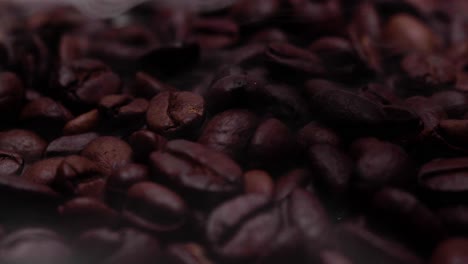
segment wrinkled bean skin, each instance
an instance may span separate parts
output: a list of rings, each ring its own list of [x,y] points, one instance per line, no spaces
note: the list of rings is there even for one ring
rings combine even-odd
[[[224,195],[228,195],[240,192],[243,186],[242,171],[240,167],[225,154],[210,149],[202,145],[183,140],[168,141],[164,152],[153,152],[150,157],[150,162],[154,170],[165,177],[170,182],[179,188],[187,189],[189,191]]]
[[[248,147],[249,142],[258,124],[258,119],[256,115],[246,110],[228,110],[213,117],[205,126],[198,140],[198,142],[211,148],[225,153],[235,160],[242,161],[246,158],[241,156]]]
[[[110,174],[112,170],[116,169],[130,163],[132,156],[132,150],[129,144],[124,141],[115,137],[105,136],[97,138],[92,141],[81,151],[81,155],[88,158],[96,163],[106,174]]]
[[[152,99],[146,116],[147,122],[150,130],[171,137],[188,133],[188,131],[196,130],[203,122],[205,114],[204,99],[198,95],[188,92],[163,92]]]

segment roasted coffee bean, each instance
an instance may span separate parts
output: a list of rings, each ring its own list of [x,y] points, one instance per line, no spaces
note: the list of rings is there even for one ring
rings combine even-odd
[[[268,197],[272,197],[274,190],[274,183],[271,177],[267,172],[259,170],[253,170],[245,173],[244,175],[245,189],[245,193],[253,193],[262,194]]]
[[[63,129],[63,133],[66,135],[73,135],[91,132],[96,131],[99,125],[99,122],[101,118],[97,109],[95,109],[78,116],[75,118],[66,123]]]
[[[240,193],[243,186],[242,171],[240,167],[226,155],[199,144],[183,140],[173,140],[167,144],[164,152],[155,152],[150,155],[150,163],[154,170],[164,177],[177,187],[198,192],[212,194],[222,194],[220,195]]]
[[[88,107],[95,106],[106,95],[118,93],[120,89],[121,82],[119,77],[114,73],[104,64],[97,60],[81,59],[72,62],[66,65],[62,65],[57,74],[58,75],[57,84],[60,94],[68,101],[81,107]]]
[[[0,132],[0,149],[7,151],[12,151],[17,153],[23,157],[26,163],[29,163],[37,160],[41,158],[47,146],[47,142],[35,133],[31,131],[18,129],[8,130],[9,131]]]
[[[129,164],[113,172],[107,180],[106,185],[106,201],[113,206],[119,208],[121,207],[124,201],[126,196],[127,190],[135,184],[140,182],[149,181],[149,172],[147,167],[143,165],[137,164]]]
[[[394,233],[401,234],[406,238],[410,240],[419,247],[424,248],[432,248],[438,240],[444,237],[445,231],[441,222],[435,214],[414,196],[410,193],[402,190],[391,188],[386,188],[377,193],[373,198],[373,207],[375,211],[375,216],[381,221],[387,224]]]
[[[280,11],[281,5],[281,1],[276,0],[260,1],[250,1],[245,0],[241,1],[237,1],[231,9],[231,16],[242,25],[246,25],[265,22],[272,18]]]
[[[281,223],[279,212],[270,206],[269,199],[263,195],[253,194],[240,196],[223,204],[213,211],[207,222],[206,235],[213,251],[217,254],[219,258],[226,261],[254,259],[262,255],[275,237],[280,228]]]
[[[327,144],[335,146],[341,146],[341,139],[336,132],[331,129],[314,122],[308,124],[298,131],[297,136],[297,140],[300,145],[302,149],[306,150],[310,147],[317,144]]]
[[[374,126],[381,125],[385,119],[385,114],[383,109],[373,102],[369,100],[344,90],[333,88],[330,84],[320,81],[314,80],[308,82],[307,85],[309,100],[315,114],[317,114],[322,121],[333,126],[340,126],[364,128],[371,128]]]
[[[179,135],[183,135],[193,131],[200,127],[204,120],[205,116],[205,104],[204,99],[200,96],[190,92],[164,92],[151,99],[146,118],[149,129],[157,133],[172,137]]]
[[[146,112],[148,108],[148,102],[146,99],[138,98],[132,98],[126,95],[109,95],[104,97],[100,100],[98,108],[105,121],[110,122],[112,126],[119,126],[140,127],[143,125],[145,117]]]
[[[73,155],[65,158],[59,165],[57,169],[57,175],[53,184],[55,189],[62,193],[69,195],[88,196],[98,198],[102,198],[104,193],[105,183],[105,175],[106,171],[102,167],[91,160],[81,156]]]
[[[108,227],[113,227],[117,225],[119,221],[119,216],[117,212],[111,209],[98,200],[86,197],[78,197],[65,203],[58,207],[58,213],[68,230],[86,230],[91,228]]]
[[[229,19],[211,18],[201,18],[195,20],[192,25],[193,35],[192,37],[195,42],[199,44],[201,48],[208,49],[215,49],[228,47],[234,45],[237,41],[239,37],[239,32],[238,25]]]
[[[25,95],[25,90],[22,82],[17,75],[11,72],[4,72],[0,74],[0,94],[1,102],[0,107],[1,113],[1,118],[5,120],[11,119],[16,117],[16,113],[20,108]]]
[[[129,143],[133,149],[134,159],[137,161],[142,161],[146,162],[151,152],[158,151],[162,150],[167,142],[167,140],[162,136],[148,130],[140,130],[131,134],[129,138]]]
[[[173,244],[168,247],[166,251],[166,258],[168,259],[168,263],[175,264],[209,264],[213,263],[213,262],[208,255],[205,248],[201,245],[196,243],[181,243],[179,244]]]
[[[349,223],[345,223],[337,226],[335,230],[336,241],[339,249],[346,256],[356,263],[409,263],[413,264],[420,263],[424,263],[423,260],[398,243],[388,240],[373,233],[369,230],[356,224]]]
[[[447,264],[462,263],[468,261],[467,249],[468,247],[468,240],[461,238],[451,238],[440,243],[433,253],[429,264]]]
[[[133,185],[128,191],[126,200],[124,206],[123,214],[126,220],[138,227],[155,232],[171,232],[181,228],[187,220],[188,214],[188,209],[183,199],[166,187],[150,182],[143,182]]]
[[[95,162],[104,173],[109,174],[115,169],[117,169],[131,162],[132,156],[133,155],[131,147],[124,141],[118,138],[114,137],[107,136],[103,136],[97,138],[92,141],[85,147],[81,153],[83,156]]]
[[[288,197],[294,190],[298,188],[305,187],[311,179],[311,173],[304,169],[295,169],[283,175],[276,181],[275,192],[275,200],[280,201]]]
[[[251,138],[248,150],[249,163],[255,168],[268,168],[268,169],[281,167],[281,164],[287,165],[295,159],[295,154],[297,149],[295,139],[292,133],[286,125],[277,119],[272,118],[266,120],[260,124]]]
[[[415,52],[429,53],[438,49],[440,44],[440,40],[429,27],[425,25],[418,19],[408,14],[400,13],[392,16],[385,26],[383,31],[383,35],[388,47],[391,51],[396,53]]]
[[[429,95],[437,91],[439,91],[454,84],[456,79],[454,67],[449,61],[443,57],[432,55],[426,56],[412,53],[408,55],[402,60],[401,65],[402,69],[406,75],[406,89],[411,90],[407,92],[418,90],[418,94]]]
[[[24,161],[22,157],[18,154],[14,152],[6,151],[0,151],[0,175],[17,175],[21,174],[22,171],[24,166]]]
[[[227,74],[218,74],[210,85],[204,96],[206,99],[209,111],[216,112],[222,111],[231,108],[241,107],[240,108],[248,106],[252,96],[251,94],[259,90],[263,84],[257,79],[247,75],[248,74],[231,72]]]
[[[414,184],[414,178],[416,171],[413,162],[403,149],[399,146],[373,138],[361,138],[352,143],[351,151],[356,161],[356,172],[355,187],[362,192],[371,192],[376,191],[387,185],[404,187],[408,187]]]
[[[297,188],[291,192],[291,194],[284,200],[282,213],[284,214],[282,219],[287,219],[286,222],[288,227],[297,229],[302,239],[306,243],[314,244],[318,246],[324,246],[330,243],[331,226],[329,217],[324,208],[320,200],[314,195],[300,188]]]
[[[324,187],[323,191],[334,196],[345,195],[349,188],[354,169],[354,166],[351,158],[335,146],[323,144],[318,144],[310,147],[308,151],[308,155],[311,169],[318,184]]]
[[[61,132],[62,128],[66,122],[70,121],[74,117],[69,110],[65,108],[62,104],[58,103],[51,99],[46,97],[41,97],[37,99],[30,102],[24,106],[20,115],[20,120],[33,130],[45,136],[53,135]]]
[[[58,138],[51,142],[50,142],[45,151],[45,156],[64,156],[78,154],[93,140],[100,136],[96,133],[83,133],[85,134],[80,134],[69,136],[65,136]]]
[[[33,182],[44,185],[51,186],[54,181],[56,180],[57,176],[57,170],[60,165],[64,159],[63,157],[57,157],[55,158],[45,159],[36,162],[30,165],[25,171],[22,176],[24,178]]]
[[[1,240],[0,245],[0,262],[7,264],[26,263],[31,263],[44,264],[48,263],[67,264],[72,263],[72,251],[61,236],[51,230],[35,228],[31,228],[29,229],[22,229],[10,234]]]
[[[326,70],[320,58],[307,50],[302,49],[286,43],[273,43],[268,46],[268,50],[266,52],[266,56],[271,63],[275,65],[278,65],[286,69],[294,71],[296,74],[299,73],[310,77],[317,76],[326,76]]]
[[[427,198],[435,202],[442,203],[453,201],[458,202],[465,201],[467,197],[466,198],[467,187],[465,183],[465,179],[468,175],[466,169],[466,158],[460,157],[461,158],[441,159],[437,159],[424,164],[420,169],[418,176],[418,181],[421,188],[431,195]]]
[[[159,241],[149,235],[134,229],[124,229],[115,231],[108,229],[92,229],[80,235],[77,242],[78,254],[78,261],[89,263],[106,263],[110,264],[131,263],[135,261],[142,264],[148,264],[153,263],[155,259],[161,259],[161,250]]]
[[[256,115],[246,110],[233,109],[221,113],[213,117],[205,126],[198,140],[198,142],[215,150],[221,151],[236,160],[242,161],[246,158],[243,156],[248,146],[250,140],[258,124],[258,119]]]

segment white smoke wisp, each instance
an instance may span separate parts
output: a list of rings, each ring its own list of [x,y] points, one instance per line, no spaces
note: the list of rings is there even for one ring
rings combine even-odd
[[[86,15],[95,18],[109,18],[117,16],[134,7],[144,2],[152,1],[157,6],[168,8],[182,9],[197,12],[201,12],[210,11],[227,7],[233,4],[237,0],[11,0],[11,1],[19,4],[30,10],[40,9],[55,5],[71,5],[75,7]]]

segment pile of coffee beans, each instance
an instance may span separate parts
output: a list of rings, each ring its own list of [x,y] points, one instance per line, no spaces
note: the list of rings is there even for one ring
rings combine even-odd
[[[58,7],[31,14],[17,6],[0,1],[0,264],[333,264],[445,264],[468,263],[468,2],[464,0],[239,0],[231,8],[198,14],[143,4],[116,18],[104,20],[91,19],[68,7]]]

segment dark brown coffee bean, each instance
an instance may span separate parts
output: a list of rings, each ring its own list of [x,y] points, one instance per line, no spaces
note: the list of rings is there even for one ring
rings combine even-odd
[[[258,80],[241,72],[239,73],[231,72],[226,74],[218,74],[219,76],[215,77],[204,95],[206,99],[208,109],[212,112],[217,112],[232,108],[241,107],[245,107],[251,99],[251,93],[258,91],[263,84]]]
[[[249,40],[250,43],[261,43],[282,42],[288,42],[289,39],[287,33],[278,28],[268,28],[263,30],[262,30],[254,34]]]
[[[119,217],[117,212],[111,209],[101,202],[92,198],[84,197],[79,197],[65,203],[58,207],[58,212],[62,220],[66,226],[67,230],[79,231],[80,230],[86,230],[91,228],[108,227],[116,226],[119,221]]]
[[[98,127],[101,118],[97,109],[95,109],[78,116],[75,118],[66,123],[63,129],[63,133],[66,135],[73,135],[91,132],[96,130]]]
[[[329,34],[333,32],[337,33],[342,31],[343,15],[342,5],[341,2],[334,0],[330,0],[319,2],[299,1],[289,0],[285,2],[292,8],[292,18],[296,23],[291,24],[302,29],[306,28],[309,34],[320,34],[327,33]],[[291,31],[297,30],[297,28],[292,27]]]
[[[169,136],[183,135],[199,128],[203,122],[205,117],[205,106],[204,99],[200,96],[190,92],[165,92],[158,95],[152,99],[146,116],[147,123],[150,130]]]
[[[78,260],[83,259],[83,262],[88,263],[93,260],[98,263],[115,264],[131,263],[135,261],[142,264],[148,264],[153,263],[155,259],[161,259],[161,250],[159,241],[149,235],[134,229],[124,229],[116,231],[107,229],[93,229],[82,234],[77,242],[79,251],[78,256],[79,256]]]
[[[53,158],[41,160],[34,163],[29,166],[25,171],[21,177],[33,182],[44,185],[51,186],[54,181],[56,180],[57,176],[57,170],[64,158],[62,157],[56,157],[58,158]]]
[[[171,232],[181,228],[187,220],[188,209],[183,199],[175,193],[163,186],[149,182],[142,182],[134,185],[128,190],[126,202],[125,202],[123,214],[126,219],[133,224],[141,228],[156,232]]]
[[[304,169],[294,169],[283,175],[276,181],[275,192],[275,200],[280,201],[290,196],[293,191],[298,188],[305,187],[308,182],[310,181],[311,177],[311,173]]]
[[[353,264],[353,262],[349,259],[340,253],[335,251],[328,250],[324,250],[320,252],[319,257],[321,261],[322,264]]]
[[[308,153],[309,160],[312,172],[314,172],[314,176],[319,185],[323,185],[325,193],[340,196],[346,194],[350,186],[351,179],[354,169],[353,163],[349,156],[348,156],[335,146],[323,144],[318,144],[310,147]]]
[[[419,185],[430,194],[430,199],[436,202],[442,202],[444,203],[452,201],[459,202],[463,201],[467,199],[467,182],[468,173],[466,165],[467,159],[460,157],[461,158],[441,159],[437,159],[423,165],[420,170],[418,176]]]
[[[54,134],[60,133],[65,123],[71,120],[73,116],[69,110],[65,108],[62,104],[58,103],[51,99],[47,97],[41,97],[37,99],[30,102],[24,106],[20,115],[20,120],[33,130],[37,131],[37,132],[46,136],[50,135],[51,133]]]
[[[173,244],[168,247],[166,253],[168,260],[169,258],[169,263],[174,264],[209,264],[213,262],[208,255],[205,248],[201,245],[196,243],[181,243],[177,244]]]
[[[242,189],[243,184],[242,171],[240,167],[225,154],[212,150],[202,145],[184,140],[169,141],[164,152],[154,152],[150,157],[150,163],[154,170],[178,187],[194,191],[211,194],[228,194],[239,193]]]
[[[375,211],[375,215],[380,221],[384,221],[390,229],[396,233],[402,234],[404,238],[411,240],[420,247],[432,248],[438,240],[444,237],[445,231],[441,222],[435,214],[414,196],[410,193],[402,190],[391,188],[386,188],[374,195],[372,203]]]
[[[51,142],[50,142],[45,151],[45,155],[50,157],[51,156],[64,156],[77,154],[81,152],[91,141],[100,136],[96,133],[86,133],[84,134],[80,134],[69,136],[65,136],[58,138]]]
[[[468,139],[465,134],[468,132],[468,120],[460,120],[448,119],[446,120],[441,120],[436,128],[434,132],[438,134],[442,139],[448,143],[461,148],[466,148],[468,145]]]
[[[280,221],[279,212],[273,208],[269,208],[269,199],[263,195],[253,194],[238,197],[225,203],[213,211],[208,220],[206,231],[208,240],[215,253],[222,259],[226,261],[254,259],[263,254],[266,249],[275,237],[280,227]],[[251,235],[255,232],[255,236]]]
[[[9,131],[0,132],[0,149],[2,150],[15,152],[21,155],[24,159],[26,163],[29,163],[37,160],[41,158],[47,146],[47,142],[40,137],[32,131],[18,129],[8,130]]]
[[[281,5],[281,1],[276,0],[260,1],[250,1],[244,0],[242,1],[237,1],[233,7],[231,7],[231,16],[239,23],[243,25],[250,24],[265,22],[269,19],[273,17],[280,11]]]
[[[432,55],[427,56],[413,53],[408,55],[402,60],[401,65],[402,69],[406,75],[407,81],[408,82],[407,87],[412,91],[417,90],[418,94],[428,95],[452,85],[455,83],[455,77],[454,68],[450,61],[443,57]]]
[[[0,110],[2,114],[0,115],[2,119],[10,119],[15,117],[16,113],[20,108],[25,95],[25,90],[22,82],[17,75],[11,72],[4,72],[0,74],[0,97],[2,102],[0,105]]]
[[[0,151],[0,175],[20,175],[23,170],[24,165],[24,161],[22,157],[18,154],[14,152],[6,151]]]
[[[351,151],[356,161],[356,176],[355,187],[362,192],[372,192],[378,190],[386,185],[406,187],[413,183],[412,181],[416,172],[412,161],[405,151],[399,146],[373,138],[362,138],[355,141],[351,147]]]
[[[140,130],[131,134],[128,141],[131,146],[133,150],[134,158],[137,161],[142,161],[146,162],[151,152],[158,151],[162,150],[167,142],[167,140],[162,136],[148,130]]]
[[[282,164],[287,164],[296,157],[294,155],[297,149],[295,139],[292,133],[286,125],[277,119],[270,119],[266,120],[259,125],[252,137],[248,149],[249,162],[253,168],[275,168]]]
[[[245,173],[244,175],[245,189],[245,193],[249,194],[254,193],[265,195],[267,197],[272,197],[274,192],[274,183],[271,177],[267,172],[259,170],[253,170]]]
[[[361,128],[365,127],[369,128],[374,126],[381,125],[385,119],[385,114],[381,107],[369,100],[347,91],[335,88],[325,82],[313,80],[307,83],[307,90],[310,102],[315,114],[327,124],[335,126],[352,126]]]
[[[242,161],[246,158],[244,156],[251,138],[258,124],[258,120],[255,114],[245,110],[239,110],[235,109],[223,112],[213,117],[205,126],[198,140],[198,142],[215,150],[221,151],[236,160]]]
[[[274,64],[304,75],[310,76],[322,76],[326,74],[326,71],[320,58],[307,50],[302,49],[286,43],[273,43],[268,46],[268,50],[266,51],[266,55],[269,61]]]
[[[337,226],[335,230],[336,236],[336,241],[340,250],[355,263],[401,263],[416,264],[425,263],[420,258],[398,243],[388,240],[375,234],[363,227],[350,223],[345,223]]]
[[[113,206],[117,208],[121,207],[125,199],[126,195],[128,189],[135,184],[140,182],[149,181],[149,172],[147,167],[143,165],[137,164],[129,164],[113,172],[107,180],[106,185],[106,201]]]
[[[429,263],[432,264],[449,264],[462,263],[468,261],[468,256],[467,252],[468,246],[468,240],[464,238],[451,238],[440,243],[433,253]]]
[[[57,169],[57,175],[54,184],[54,188],[60,192],[68,195],[77,196],[87,196],[100,199],[103,198],[105,183],[105,173],[103,168],[91,160],[81,156],[73,155],[65,158],[59,165]]]
[[[199,44],[201,48],[208,49],[212,49],[225,48],[236,44],[239,37],[239,30],[238,25],[229,19],[223,18],[199,18],[194,21],[192,25],[193,36],[192,37],[195,42]]]
[[[400,13],[392,16],[385,26],[383,32],[384,38],[392,52],[401,53],[414,51],[415,52],[430,53],[438,48],[440,44],[440,40],[437,35],[435,35],[433,31],[419,20],[411,15]]]
[[[111,123],[112,126],[125,126],[138,127],[144,124],[145,115],[148,108],[148,102],[146,99],[138,98],[133,98],[127,95],[109,95],[104,97],[100,100],[98,108],[101,114],[106,121]]]
[[[335,146],[341,146],[341,139],[336,133],[336,132],[331,129],[321,125],[315,122],[311,122],[298,131],[297,136],[297,140],[300,145],[302,149],[307,150],[311,146],[318,144],[327,144]]]
[[[89,143],[81,153],[84,157],[88,158],[93,161],[102,169],[105,174],[110,174],[112,170],[117,169],[131,162],[132,156],[133,155],[131,147],[124,141],[118,138],[114,137],[107,136],[103,136],[95,139]]]
[[[322,245],[328,244],[330,239],[330,220],[321,202],[316,196],[300,188],[298,188],[291,192],[290,196],[284,201],[282,214],[284,214],[283,218],[287,220],[287,226],[290,228],[296,228],[302,238],[307,243]]]
[[[50,230],[29,228],[31,229],[23,229],[10,234],[3,239],[0,244],[0,262],[7,264],[31,263],[44,264],[48,263],[67,264],[71,263],[72,254],[71,250],[62,238],[57,234]]]
[[[447,118],[445,112],[443,108],[439,106],[434,104],[431,100],[425,97],[419,96],[411,97],[405,100],[405,104],[413,110],[421,119],[424,125],[424,130],[431,130],[439,124],[440,120]]]
[[[449,118],[459,117],[460,115],[465,113],[467,108],[466,106],[468,103],[468,99],[464,93],[458,91],[450,90],[445,91],[441,91],[436,93],[431,96],[431,100],[437,105],[443,108],[447,114]]]
[[[120,78],[107,67],[106,65],[99,61],[95,60],[82,59],[80,60],[74,61],[68,65],[62,65],[58,73],[58,82],[59,92],[70,102],[82,106],[94,106],[106,95],[118,93],[120,90]]]

